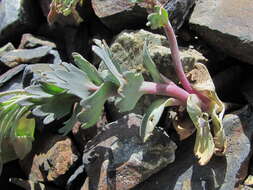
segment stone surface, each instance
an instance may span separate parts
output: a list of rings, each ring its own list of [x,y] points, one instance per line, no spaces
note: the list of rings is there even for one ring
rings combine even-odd
[[[152,33],[144,30],[140,30],[134,32],[124,31],[117,36],[115,40],[112,44],[110,48],[112,52],[114,57],[120,62],[121,66],[127,70],[135,70],[143,74],[145,80],[152,80],[148,74],[143,65],[143,57],[142,53],[145,40],[147,41],[148,45],[148,49],[150,53],[151,57],[157,66],[159,71],[165,76],[172,80],[176,82],[178,81],[172,64],[171,57],[171,52],[167,41],[165,37],[161,35]],[[180,48],[180,54],[182,62],[185,72],[188,72],[192,70],[195,63],[204,63],[208,60],[200,53],[194,49],[186,48]],[[152,96],[143,96],[136,106],[132,112],[139,114],[143,114],[154,99]],[[109,107],[109,113],[111,117],[115,120],[122,116],[115,107],[112,102],[115,101],[111,98],[108,105]],[[101,64],[99,68],[101,70],[105,69],[105,65]]]
[[[0,61],[9,67],[14,67],[22,63],[35,63],[37,62],[44,57],[48,55],[48,52],[53,48],[46,46],[42,46],[34,49],[19,49],[10,51],[4,54],[0,57]]]
[[[25,69],[26,65],[22,64],[18,66],[11,69],[4,73],[5,74],[0,75],[0,87],[2,86],[8,81],[18,74]]]
[[[172,25],[174,29],[178,30],[184,23],[184,22],[189,14],[191,10],[191,9],[195,3],[196,0],[169,0],[164,6],[164,7],[167,11],[169,14],[169,18]]]
[[[36,48],[40,46],[47,46],[52,48],[56,48],[56,44],[52,42],[48,41],[45,39],[41,39],[32,35],[32,34],[27,33],[22,35],[21,41],[19,45],[18,49],[27,49]]]
[[[252,0],[246,0],[242,1],[234,0],[226,1],[228,0],[199,0],[197,2],[190,19],[190,24],[193,30],[207,42],[214,47],[217,48],[234,57],[248,63],[253,64],[253,21],[252,16],[253,4]]]
[[[130,189],[135,186],[174,161],[174,154],[176,147],[175,143],[163,132],[160,130],[155,130],[154,135],[144,144],[142,143],[138,133],[141,122],[141,117],[134,114],[130,114],[115,122],[111,123],[104,127],[104,130],[90,141],[85,148],[83,156],[83,165],[88,176],[88,181],[83,185],[83,189],[88,186],[90,190],[120,189],[123,190]]]
[[[20,161],[20,165],[30,181],[37,182],[45,182],[43,183],[51,182],[55,184],[60,186],[64,186],[70,174],[69,173],[76,163],[78,158],[79,153],[78,153],[76,148],[71,139],[65,136],[65,137],[59,135],[55,135],[48,133],[44,133],[37,137],[34,142],[32,150],[25,158],[25,159]]]
[[[131,3],[126,0],[92,0],[92,6],[96,14],[106,26],[110,29],[115,33],[122,31],[123,29],[140,28],[140,25],[144,27],[147,21],[147,16],[148,14],[146,10],[147,6],[145,2],[137,4]],[[160,3],[165,5],[166,10],[168,11],[171,16],[170,19],[175,29],[179,29],[184,22],[191,8],[194,4],[195,0],[159,0]]]
[[[11,38],[17,38],[17,36],[22,34],[25,31],[34,29],[37,25],[38,21],[37,17],[39,12],[36,5],[35,1],[31,0],[1,0],[0,3],[0,21],[1,19],[0,28],[0,42],[5,41],[6,41]]]
[[[195,139],[193,136],[191,138],[184,141],[180,145],[176,154],[176,159],[174,163],[170,165],[160,172],[154,175],[143,183],[134,189],[139,190],[145,189],[160,190],[207,190],[211,189],[230,190],[242,183],[247,175],[249,162],[252,153],[252,149],[251,145],[253,132],[253,115],[250,108],[246,107],[238,112],[233,114],[226,115],[223,121],[228,143],[227,149],[225,157],[213,157],[209,163],[205,166],[199,166],[196,159],[193,154],[194,143]]]

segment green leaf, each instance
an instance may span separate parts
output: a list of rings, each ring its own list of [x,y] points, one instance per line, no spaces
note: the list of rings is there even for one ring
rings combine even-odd
[[[200,106],[200,102],[198,98],[195,94],[190,94],[187,100],[187,111],[193,123],[196,128],[196,138],[195,142],[194,151],[195,154],[199,160],[199,164],[201,165],[205,165],[211,158],[214,152],[215,145],[214,144],[212,135],[210,131],[209,120],[208,114],[202,111]]]
[[[169,106],[173,106],[178,104],[178,102],[176,99],[172,98],[168,99],[159,99],[152,103],[145,114],[142,121],[141,127],[139,132],[140,134],[140,136],[144,143],[145,142],[146,142],[149,137],[151,136],[154,129],[158,122],[159,122],[160,118],[161,117],[165,107]]]
[[[147,17],[148,21],[147,26],[150,26],[152,30],[153,29],[157,29],[164,26],[164,25],[168,24],[168,14],[166,10],[162,7],[158,6],[155,6],[154,11],[154,13],[152,13]]]
[[[140,98],[144,93],[139,91],[139,90],[141,86],[144,81],[142,74],[138,73],[129,72],[125,72],[124,74],[124,78],[126,81],[126,83],[118,89],[118,94],[119,92],[120,96],[115,103],[118,108],[120,112],[124,112],[129,111],[133,109]]]
[[[83,111],[81,111],[78,115],[78,117],[79,121],[83,123],[82,126],[84,128],[88,128],[94,126],[97,122],[103,111],[106,100],[114,93],[115,93],[115,89],[113,85],[110,83],[106,82],[102,84],[99,89],[86,99],[81,101],[80,105],[83,107]]]
[[[108,69],[116,78],[120,84],[121,87],[125,82],[124,78],[123,77],[121,72],[120,67],[117,63],[118,62],[113,61],[112,58],[110,51],[108,47],[105,43],[103,45],[100,40],[99,42],[98,39],[96,42],[98,46],[93,46],[92,49],[102,60]]]
[[[103,81],[98,72],[96,68],[84,58],[79,54],[77,53],[72,53],[72,55],[74,59],[76,65],[84,72],[85,72],[88,77],[93,83],[97,85],[101,85]]]
[[[72,129],[76,123],[77,121],[78,123],[78,115],[81,111],[82,108],[78,103],[74,109],[73,113],[70,119],[65,122],[64,123],[64,127],[61,128],[57,131],[60,133],[64,135],[64,136],[68,134]]]
[[[46,82],[55,84],[57,86],[66,90],[68,94],[71,94],[79,97],[83,99],[84,99],[90,95],[90,89],[95,87],[95,85],[91,82],[86,74],[82,71],[74,66],[70,64],[64,63],[62,63],[62,66],[66,69],[64,70],[60,67],[59,69],[59,65],[55,65],[53,64],[49,66],[54,70],[51,72],[45,72],[44,75],[46,78]]]
[[[143,0],[127,0],[131,3],[139,3],[145,1]]]
[[[64,93],[56,96],[54,96],[50,98],[44,103],[43,104],[44,100],[41,101],[36,104],[38,104],[32,111],[33,114],[38,117],[44,117],[43,122],[44,124],[48,124],[55,120],[59,119],[65,116],[70,113],[72,109],[71,109],[73,105],[76,100],[74,96]],[[35,100],[30,100],[33,101]]]
[[[148,50],[147,43],[147,41],[145,41],[143,49],[143,63],[145,67],[151,75],[151,76],[155,82],[163,82],[162,77],[161,79],[160,73],[157,68],[155,64],[152,59]]]

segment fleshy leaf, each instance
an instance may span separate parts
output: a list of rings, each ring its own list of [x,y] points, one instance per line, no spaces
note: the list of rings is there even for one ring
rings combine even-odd
[[[107,100],[109,96],[111,96],[113,92],[115,92],[114,86],[110,83],[105,82],[105,83],[102,84],[99,89],[86,99],[81,101],[80,105],[84,108],[83,109],[78,115],[78,120],[82,123],[82,127],[84,128],[88,128],[93,126],[96,124],[100,117],[104,108],[105,101]]]
[[[124,112],[129,111],[133,109],[140,98],[144,93],[139,91],[140,88],[144,80],[143,76],[139,73],[127,72],[124,73],[124,78],[126,81],[126,83],[118,89],[118,92],[120,95],[119,99],[117,99],[116,103],[115,103],[118,108],[120,112]]]
[[[195,142],[194,151],[195,154],[199,160],[199,164],[201,165],[205,165],[211,158],[214,152],[214,148],[215,148],[212,135],[210,130],[208,114],[202,111],[200,106],[200,102],[197,96],[193,94],[190,94],[187,100],[187,111],[193,123],[197,130],[196,133],[196,138]]]
[[[102,60],[108,69],[117,79],[121,86],[123,85],[125,81],[124,80],[121,72],[120,67],[117,63],[112,60],[112,55],[111,57],[110,51],[108,47],[105,43],[103,45],[102,42],[97,40],[96,43],[99,46],[93,46],[92,49]]]
[[[82,108],[78,103],[74,109],[73,113],[70,119],[69,119],[65,122],[64,123],[64,127],[61,128],[57,131],[60,133],[64,135],[66,135],[71,131],[75,124],[78,120],[77,114],[78,115],[81,111]]]
[[[155,82],[163,82],[162,78],[161,77],[160,73],[157,68],[155,64],[152,59],[148,50],[147,43],[147,41],[145,41],[143,49],[143,63],[145,67],[151,75],[151,76]]]
[[[162,7],[158,6],[155,6],[154,9],[154,13],[152,13],[147,17],[148,21],[147,26],[150,26],[152,30],[153,29],[157,29],[164,26],[164,25],[168,24],[168,14],[166,10]]]
[[[96,68],[84,58],[79,54],[77,53],[72,53],[72,55],[74,59],[76,65],[84,72],[85,72],[88,77],[93,83],[97,85],[101,85],[101,84],[103,81],[98,72]]]
[[[90,95],[90,94],[89,90],[95,86],[89,79],[87,75],[81,70],[74,66],[70,64],[64,63],[62,63],[62,65],[65,69],[65,70],[58,66],[53,64],[49,66],[54,70],[51,72],[45,72],[44,75],[46,78],[46,82],[55,84],[57,86],[66,90],[68,92],[67,93],[75,95],[83,99],[84,99]]]
[[[140,134],[140,136],[144,143],[150,136],[151,136],[154,129],[157,124],[158,123],[163,112],[165,107],[170,106],[178,105],[179,102],[175,99],[173,98],[169,98],[171,99],[159,99],[152,103],[145,114],[142,121],[141,127],[139,132]]]

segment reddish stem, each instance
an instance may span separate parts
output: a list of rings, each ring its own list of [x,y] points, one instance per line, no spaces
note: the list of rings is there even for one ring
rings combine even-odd
[[[193,90],[190,83],[187,78],[184,72],[180,58],[178,45],[177,42],[175,34],[171,25],[169,21],[168,20],[168,24],[167,24],[163,27],[166,34],[167,39],[168,39],[171,51],[172,59],[172,60],[174,64],[177,75],[183,87],[187,92],[192,93],[193,93]]]
[[[183,105],[185,105],[187,101],[187,99],[189,95],[189,93],[183,89],[179,87],[173,83],[168,84],[164,84],[151,82],[148,82],[144,81],[140,89],[140,91],[145,93],[146,94],[152,94],[159,95],[170,96],[175,98],[181,101]]]

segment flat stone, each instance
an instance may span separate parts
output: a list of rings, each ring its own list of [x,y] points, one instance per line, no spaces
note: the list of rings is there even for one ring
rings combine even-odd
[[[71,139],[65,136],[65,137],[59,135],[55,135],[48,133],[43,133],[33,142],[33,146],[32,150],[25,158],[25,159],[20,161],[21,168],[23,168],[23,170],[28,177],[29,180],[33,182],[41,182],[46,183],[50,182],[60,186],[64,186],[70,174],[71,167],[73,168],[77,161],[79,153],[76,148]]]
[[[249,163],[252,152],[253,119],[253,115],[250,108],[247,107],[234,114],[229,114],[225,116],[223,122],[228,142],[227,149],[225,157],[216,157],[214,156],[208,164],[204,166],[199,166],[193,153],[195,138],[193,136],[184,141],[180,145],[176,154],[175,162],[164,169],[160,172],[152,176],[143,183],[134,189],[139,190],[149,189],[156,190],[205,190],[213,189],[226,190],[231,190],[243,183],[243,182],[247,175],[248,171]]]
[[[90,190],[118,189],[125,190],[133,188],[135,186],[174,161],[174,154],[176,147],[175,143],[163,132],[160,130],[155,130],[154,135],[145,143],[142,142],[139,136],[139,128],[141,124],[141,117],[134,114],[129,114],[121,119],[105,126],[103,131],[100,133],[89,142],[85,148],[83,156],[83,165],[88,176],[88,181],[83,185],[83,189],[88,186]]]
[[[39,23],[37,19],[38,13],[37,15],[38,11],[36,4],[33,0],[1,0],[0,3],[0,41],[8,41],[8,39],[12,38],[16,38],[24,32],[28,30],[31,30],[35,28],[38,24]]]
[[[52,48],[56,48],[56,44],[45,39],[41,39],[32,35],[33,34],[25,33],[27,34],[23,34],[21,40],[20,44],[18,48],[19,49],[28,49],[35,48],[41,46],[47,46]]]
[[[252,0],[246,0],[242,1],[234,0],[226,1],[228,0],[199,0],[197,2],[190,19],[190,24],[192,29],[207,42],[214,47],[222,51],[231,56],[241,60],[248,63],[253,64],[253,21],[252,16],[253,4]]]
[[[4,54],[0,57],[0,61],[9,67],[14,67],[22,63],[34,63],[38,62],[41,58],[45,57],[52,48],[53,47],[44,46],[39,47],[34,49],[19,49],[10,51]]]
[[[2,86],[8,81],[18,74],[25,69],[26,65],[22,64],[18,66],[11,69],[4,73],[5,74],[0,75],[0,87]]]

